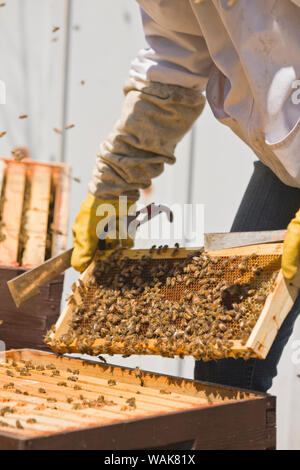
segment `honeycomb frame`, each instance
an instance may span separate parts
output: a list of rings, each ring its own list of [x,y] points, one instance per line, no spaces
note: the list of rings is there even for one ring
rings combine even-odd
[[[269,278],[272,273],[279,273],[273,277],[269,292],[258,319],[249,337],[246,342],[238,339],[233,340],[232,357],[257,357],[262,359],[266,357],[280,327],[290,310],[298,293],[298,289],[286,282],[280,269],[282,250],[282,243],[274,243],[222,250],[207,253],[210,257],[225,258],[231,258],[233,263],[238,263],[238,257],[256,255],[257,263],[267,267]],[[66,352],[78,352],[75,342],[64,351],[62,347],[58,348],[59,340],[67,331],[69,322],[73,314],[75,308],[72,302],[68,301],[53,331],[49,336],[47,343],[53,350],[61,353]],[[163,252],[150,254],[153,260],[180,260],[199,250],[199,248],[180,248],[179,250],[169,249]],[[81,277],[79,282],[86,284],[92,273],[97,262],[106,258],[110,255],[111,251],[97,252],[94,260]],[[149,250],[123,250],[121,257],[127,257],[133,261],[149,255]],[[160,354],[156,346],[156,339],[150,339],[147,344],[148,354]],[[111,354],[122,354],[123,343],[112,341]],[[181,289],[177,285],[173,287],[167,287],[165,292],[174,297],[176,290]],[[100,338],[91,346],[98,350],[104,343],[104,339]],[[251,274],[247,271],[242,276],[242,282],[249,281]],[[184,349],[176,351],[175,355],[185,356],[187,353]],[[136,354],[145,354],[142,347],[137,347]],[[197,286],[193,287],[197,293]]]

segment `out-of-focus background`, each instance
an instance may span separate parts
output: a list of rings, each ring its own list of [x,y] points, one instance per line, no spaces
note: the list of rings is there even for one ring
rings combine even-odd
[[[6,84],[6,104],[0,105],[0,132],[8,132],[0,141],[0,156],[10,157],[12,149],[18,146],[27,147],[32,158],[47,161],[64,161],[72,165],[73,180],[71,198],[71,225],[87,191],[87,187],[100,141],[106,137],[118,116],[122,101],[122,85],[127,77],[130,64],[140,48],[145,45],[138,7],[134,0],[37,0],[7,0],[5,6],[0,8],[0,80]],[[252,172],[254,157],[251,151],[226,128],[216,122],[208,106],[195,127],[177,148],[177,164],[167,168],[162,176],[154,180],[151,192],[143,193],[142,202],[147,203],[153,201],[166,204],[200,203],[205,205],[205,228],[207,232],[229,230],[240,201]],[[283,449],[300,449],[300,376],[300,319],[287,346],[279,366],[279,374],[270,393],[278,395],[278,448]],[[108,363],[132,366],[168,374],[192,378],[194,361],[190,359],[181,360],[139,356],[124,359],[119,356],[108,356]],[[65,299],[77,274],[72,269],[66,274],[65,287]],[[54,129],[62,130],[69,125],[76,126],[58,134]],[[22,114],[28,114],[28,119],[21,120],[17,117]]]

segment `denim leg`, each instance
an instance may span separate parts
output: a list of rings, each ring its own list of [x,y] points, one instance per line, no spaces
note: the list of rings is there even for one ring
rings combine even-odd
[[[260,162],[255,162],[254,171],[230,231],[254,231],[284,229],[300,207],[300,190],[285,185],[264,165]],[[277,366],[284,348],[292,332],[297,317],[300,311],[300,294],[292,309],[280,329],[269,353],[265,360],[255,359],[248,360],[231,358],[214,361],[196,361],[194,374],[196,380],[199,380],[265,392],[272,386],[273,379],[277,374]]]

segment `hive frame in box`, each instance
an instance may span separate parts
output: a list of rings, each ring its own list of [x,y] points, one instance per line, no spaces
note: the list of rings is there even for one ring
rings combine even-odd
[[[285,280],[281,270],[280,270],[265,303],[258,320],[245,344],[236,339],[232,348],[233,356],[241,355],[246,352],[251,352],[253,356],[263,359],[267,356],[281,325],[288,314],[298,294],[298,289]],[[282,255],[282,243],[274,244],[273,243],[214,251],[207,254],[213,257],[228,257],[258,255]],[[75,307],[72,302],[68,301],[56,324],[55,332],[51,333],[48,345],[55,351],[55,343],[68,329],[68,324],[72,316]],[[159,259],[174,258],[181,259],[200,249],[198,248],[180,248],[174,257],[173,249],[169,249],[164,252],[151,254],[153,259]],[[95,264],[98,259],[104,259],[110,255],[111,251],[99,252],[95,259],[81,276],[80,279],[84,283],[89,279],[93,271]],[[124,250],[121,255],[134,259],[138,259],[145,255],[149,254],[149,250]],[[150,340],[146,348],[151,349],[153,354],[158,354],[154,344],[154,340]],[[122,352],[122,343],[116,343],[114,346],[116,354]],[[99,339],[92,347],[100,346],[103,340]],[[75,345],[71,345],[71,352],[78,352]]]
[[[33,350],[7,351],[7,359],[17,361],[32,361],[33,364],[46,366],[52,363],[64,378],[72,370],[77,369],[78,381],[86,391],[72,392],[72,387],[67,387],[69,394],[89,394],[96,386],[100,386],[104,391],[97,390],[97,394],[103,392],[108,400],[112,394],[117,406],[113,414],[110,406],[94,409],[72,410],[72,404],[67,404],[65,391],[56,392],[56,378],[50,378],[52,371],[46,369],[46,373],[32,371],[32,377],[18,377],[18,389],[26,390],[29,395],[16,395],[12,391],[0,389],[4,399],[9,395],[14,400],[22,403],[17,405],[13,420],[19,419],[25,426],[24,430],[13,427],[2,427],[0,431],[0,449],[36,450],[99,449],[111,450],[134,449],[182,449],[189,450],[246,449],[253,450],[274,449],[276,445],[276,401],[275,397],[257,392],[209,383],[200,382],[143,371],[137,377],[135,370],[55,355]],[[127,395],[136,397],[137,409],[122,410],[119,401],[125,402]],[[47,394],[43,394],[38,390],[42,384],[52,396],[58,393],[56,406],[57,410],[47,401]],[[27,424],[26,419],[32,414],[38,419],[36,424]],[[108,383],[109,378],[117,383],[111,388]],[[2,378],[8,380],[3,370]]]
[[[7,286],[7,282],[20,275],[26,270],[44,261],[45,241],[47,236],[50,195],[49,186],[51,182],[51,193],[55,198],[51,203],[52,222],[56,231],[52,234],[52,250],[49,246],[49,255],[55,256],[66,248],[67,238],[71,166],[60,163],[46,163],[24,159],[20,162],[5,158],[0,158],[0,195],[4,194],[8,185],[14,201],[6,207],[7,228],[13,231],[13,238],[5,240],[6,244],[0,243],[0,293],[1,303],[0,320],[2,324],[0,330],[0,339],[5,342],[7,349],[24,348],[48,349],[44,342],[44,336],[52,324],[56,322],[60,311],[61,298],[63,289],[64,275],[61,275],[41,288],[40,295],[17,310]],[[23,210],[22,205],[25,192],[25,182],[30,178],[32,185],[26,208],[27,220],[25,220],[28,240],[24,247],[22,262],[19,263],[21,256],[17,257],[21,219]],[[7,181],[7,168],[9,168],[10,182]],[[1,203],[5,202],[2,197]]]
[[[53,228],[51,252],[52,257],[66,249],[68,233],[68,220],[70,189],[70,166],[58,163],[44,163],[26,159],[19,162],[9,159],[1,158],[0,163],[0,193],[3,197],[3,204],[2,217],[3,225],[2,232],[6,238],[0,244],[0,262],[1,266],[31,268],[42,263],[45,259],[46,244],[51,193],[55,195],[53,214]],[[18,254],[21,231],[22,216],[24,211],[24,204],[26,181],[31,181],[30,199],[27,203],[25,224],[27,237],[24,242],[24,250],[20,264],[18,260]]]

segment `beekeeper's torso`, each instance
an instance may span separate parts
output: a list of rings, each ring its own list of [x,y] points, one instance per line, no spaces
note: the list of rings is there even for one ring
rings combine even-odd
[[[149,49],[144,49],[132,63],[131,76],[139,80],[165,83],[206,90],[206,95],[216,118],[232,128],[279,177],[287,184],[300,187],[300,81],[300,34],[300,0],[237,0],[228,7],[228,0],[203,0],[198,3],[193,0],[137,0],[141,7],[144,27]]]

